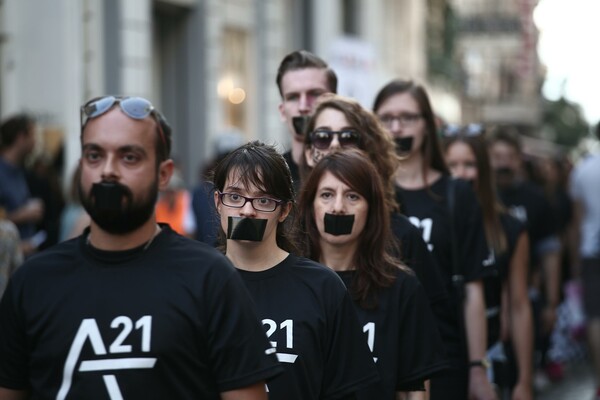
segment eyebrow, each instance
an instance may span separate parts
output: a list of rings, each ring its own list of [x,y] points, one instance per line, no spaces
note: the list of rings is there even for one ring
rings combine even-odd
[[[130,151],[137,152],[143,154],[147,153],[145,149],[141,146],[135,145],[125,145],[120,147],[116,150],[119,152],[132,152]],[[103,147],[95,143],[87,143],[82,146],[83,151],[94,150],[105,150]]]

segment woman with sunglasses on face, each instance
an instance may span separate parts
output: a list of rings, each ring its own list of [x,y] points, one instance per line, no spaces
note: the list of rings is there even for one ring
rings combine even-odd
[[[488,253],[483,233],[480,210],[475,195],[467,183],[463,181],[452,182],[439,145],[434,114],[425,90],[411,81],[393,81],[381,89],[375,100],[374,111],[397,143],[401,153],[401,161],[396,171],[395,180],[398,201],[402,207],[402,212],[417,226],[423,230],[423,237],[439,267],[450,295],[450,303],[453,310],[451,324],[442,326],[442,333],[448,354],[452,362],[452,368],[431,381],[431,399],[492,399],[497,398],[485,372],[489,364],[485,358],[487,336],[482,278],[493,271],[485,267]]]
[[[251,295],[270,341],[276,349],[278,358],[286,372],[268,382],[269,399],[324,399],[353,398],[354,392],[379,379],[351,301],[342,281],[328,269],[308,259],[294,256],[295,246],[289,238],[293,224],[294,192],[290,170],[284,159],[273,147],[257,142],[251,142],[231,152],[216,167],[214,173],[215,205],[220,216],[222,230],[221,239],[225,254],[239,271]]]
[[[299,213],[304,233],[307,237],[305,252],[310,258],[332,268],[344,281],[353,299],[370,348],[381,377],[380,381],[357,393],[357,399],[426,399],[423,382],[446,366],[443,354],[443,345],[438,333],[435,320],[427,303],[425,293],[412,271],[402,264],[393,254],[397,243],[390,229],[389,209],[385,197],[385,187],[376,169],[363,152],[357,149],[349,149],[342,152],[334,152],[323,157],[305,180],[299,201]]]
[[[513,344],[518,372],[516,384],[512,393],[512,400],[521,400],[532,399],[532,317],[527,291],[527,272],[529,260],[529,241],[525,226],[502,207],[497,197],[489,160],[488,145],[483,136],[484,128],[476,123],[465,126],[448,126],[443,130],[446,161],[453,176],[465,179],[473,184],[476,194],[481,205],[486,238],[494,257],[497,275],[484,279],[488,324],[488,348],[501,349],[498,340],[506,341],[510,336]],[[515,383],[495,381],[504,388]],[[510,365],[509,369],[514,371],[514,366]]]
[[[399,208],[396,202],[394,187],[394,175],[398,162],[394,143],[376,118],[374,114],[352,99],[337,95],[325,94],[319,98],[314,114],[307,124],[308,134],[305,139],[304,156],[300,164],[301,177],[306,177],[321,158],[332,152],[343,151],[354,148],[363,150],[375,167],[384,185],[386,205],[391,214],[391,229],[400,242],[400,249],[396,255],[414,271],[425,290],[431,306],[437,319],[443,322],[448,312],[446,305],[448,296],[441,277],[430,255],[418,229],[413,226],[408,219],[397,212]]]

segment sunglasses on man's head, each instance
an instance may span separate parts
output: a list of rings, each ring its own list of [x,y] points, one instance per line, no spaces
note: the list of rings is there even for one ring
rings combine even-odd
[[[457,136],[470,137],[483,135],[485,133],[485,129],[484,125],[475,123],[471,123],[467,125],[450,124],[446,125],[442,128],[441,132],[444,137],[455,137]]]
[[[311,143],[315,148],[323,150],[329,148],[336,134],[339,143],[341,147],[350,146],[358,146],[360,141],[360,136],[357,131],[350,129],[346,129],[339,131],[335,131],[324,129],[319,129],[310,133],[309,138]]]
[[[150,101],[141,97],[104,96],[92,99],[85,103],[80,110],[80,117],[81,129],[83,129],[88,120],[99,116],[107,112],[117,103],[123,112],[130,118],[140,120],[150,116],[154,118],[157,124],[162,143],[166,148],[166,141],[161,123],[163,119],[162,115],[156,110]]]

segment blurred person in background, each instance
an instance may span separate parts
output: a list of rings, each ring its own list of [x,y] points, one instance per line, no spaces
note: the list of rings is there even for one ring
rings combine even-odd
[[[587,319],[587,334],[593,366],[595,371],[596,391],[594,400],[600,400],[600,183],[600,154],[594,154],[582,159],[572,172],[570,179],[570,193],[574,202],[573,232],[575,236],[573,243],[578,243],[578,248],[572,250],[573,260],[573,265],[579,267],[583,289],[584,306]],[[596,127],[595,134],[600,140],[600,122]]]
[[[527,290],[527,279],[529,263],[529,240],[523,223],[508,214],[507,210],[501,205],[497,197],[494,179],[490,166],[487,142],[484,137],[485,129],[481,124],[471,124],[464,126],[446,125],[443,130],[446,162],[453,176],[464,179],[472,183],[481,206],[486,239],[495,262],[496,273],[484,279],[484,287],[488,328],[488,357],[492,362],[492,380],[499,388],[502,394],[502,399],[529,400],[533,399],[532,386],[533,330],[531,310]]]
[[[6,213],[4,209],[0,207],[0,299],[1,299],[7,284],[14,271],[20,266],[23,261],[23,258],[20,246],[20,237],[17,227],[10,221],[6,217]]]
[[[25,257],[35,252],[40,244],[44,242],[46,238],[44,234],[36,235],[36,225],[44,218],[44,204],[41,199],[32,197],[26,178],[24,163],[27,156],[33,151],[35,144],[35,120],[27,114],[18,114],[4,120],[0,126],[0,206],[6,210],[7,218],[18,227],[21,240],[21,247]]]
[[[303,234],[308,237],[304,253],[310,258],[334,270],[344,281],[353,299],[368,344],[382,380],[357,393],[357,398],[362,400],[420,399],[427,399],[424,382],[446,367],[444,347],[424,291],[412,271],[395,257],[397,243],[391,231],[390,211],[386,202],[385,186],[377,170],[362,151],[352,148],[342,151],[335,151],[323,157],[304,181],[299,201],[299,213]]]
[[[193,238],[196,231],[196,218],[192,206],[192,197],[190,193],[187,189],[180,169],[175,167],[173,174],[167,186],[160,193],[156,205],[156,217],[158,222],[168,223],[173,230],[183,236]]]
[[[499,196],[503,204],[513,216],[525,223],[530,241],[529,293],[534,317],[535,347],[535,366],[537,370],[533,383],[540,389],[547,384],[547,377],[563,375],[557,369],[561,366],[549,361],[547,357],[551,334],[556,322],[556,311],[560,301],[561,293],[560,265],[561,245],[556,226],[556,217],[549,202],[540,187],[524,178],[522,146],[516,132],[508,127],[499,127],[491,137],[489,142],[490,160],[495,176]]]
[[[32,197],[42,199],[44,211],[44,216],[36,225],[36,230],[45,232],[46,237],[37,250],[43,250],[59,242],[60,217],[65,201],[59,177],[60,173],[57,169],[56,164],[47,154],[42,153],[36,156],[32,164],[26,171],[26,178],[30,192]]]
[[[422,234],[438,266],[450,296],[451,323],[442,327],[448,355],[451,361],[451,368],[439,374],[431,380],[431,400],[495,399],[496,395],[486,373],[489,363],[486,357],[487,330],[483,286],[483,278],[494,271],[488,264],[488,250],[483,232],[481,211],[472,189],[466,181],[453,180],[446,165],[439,143],[436,121],[427,93],[423,87],[410,81],[394,80],[383,87],[375,98],[373,110],[397,144],[401,158],[395,177],[397,200],[402,210],[412,223],[422,229]]]
[[[90,218],[86,211],[81,203],[81,200],[78,185],[80,178],[80,167],[78,165],[72,175],[70,184],[68,188],[68,192],[66,204],[61,213],[60,219],[59,240],[61,242],[73,238],[82,234],[87,226],[90,224]]]
[[[276,81],[281,98],[279,109],[281,120],[285,123],[292,140],[290,150],[284,153],[284,157],[290,168],[295,186],[298,190],[300,183],[300,177],[298,166],[303,155],[304,136],[308,120],[313,111],[314,104],[318,97],[326,92],[335,93],[337,89],[337,76],[324,60],[305,50],[297,50],[286,55],[281,62],[277,72]]]

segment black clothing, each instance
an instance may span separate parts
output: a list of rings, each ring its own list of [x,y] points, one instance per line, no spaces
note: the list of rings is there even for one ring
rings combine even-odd
[[[277,349],[277,356],[286,371],[268,383],[269,399],[303,400],[318,399],[336,399],[352,393],[379,379],[377,372],[365,341],[351,300],[342,281],[328,268],[313,261],[290,254],[283,262],[267,270],[258,272],[238,270],[250,293],[271,344]]]
[[[501,306],[502,284],[507,281],[510,271],[510,263],[516,248],[517,243],[520,236],[525,230],[525,225],[511,215],[505,214],[500,214],[500,221],[507,240],[507,248],[505,252],[494,257],[495,261],[495,269],[494,274],[484,279],[484,291],[486,306],[486,312],[488,328],[488,339],[487,344],[488,348],[492,346],[499,340],[500,332],[500,316]]]
[[[209,246],[180,236],[165,226],[149,247],[117,252],[100,251],[87,244],[87,232],[79,237],[59,244],[31,258],[13,275],[0,306],[0,386],[15,389],[29,389],[34,399],[66,398],[105,399],[111,398],[200,399],[218,399],[220,392],[241,388],[268,379],[281,372],[281,368],[271,350],[241,279],[227,259]]]
[[[452,236],[456,237],[458,265],[466,282],[481,280],[493,273],[494,269],[488,259],[488,251],[484,233],[480,208],[475,195],[468,182],[458,179],[454,179],[454,207],[453,214],[454,226],[451,227],[448,198],[448,188],[450,177],[443,175],[428,187],[414,190],[397,187],[397,201],[401,206],[401,210],[415,226],[421,229],[423,238],[432,254],[450,296],[448,303],[442,311],[433,307],[447,355],[451,363],[451,369],[440,374],[432,379],[432,400],[443,399],[465,399],[468,370],[466,365],[467,353],[461,333],[463,321],[459,321],[458,314],[459,307],[463,308],[461,297],[452,281],[453,265]]]
[[[437,325],[429,306],[423,289],[416,277],[398,269],[395,282],[388,288],[380,289],[377,299],[378,308],[367,310],[354,303],[368,343],[381,378],[381,381],[371,385],[357,394],[357,398],[367,400],[375,399],[384,400],[394,400],[396,391],[415,391],[415,382],[423,382],[447,367],[444,352],[444,347],[438,332]],[[347,287],[350,287],[357,271],[338,271],[338,275],[343,279]]]

